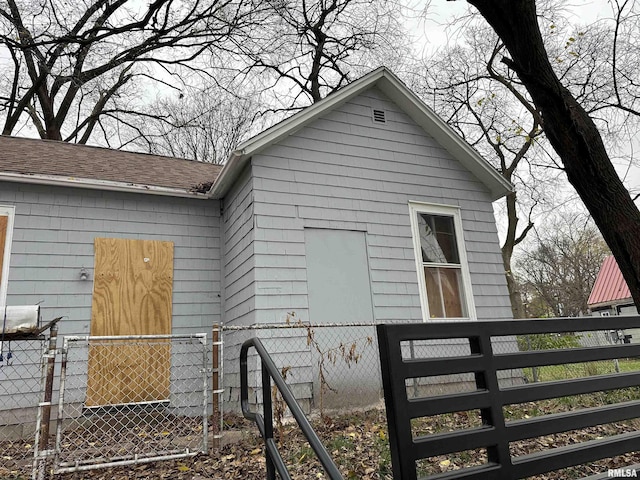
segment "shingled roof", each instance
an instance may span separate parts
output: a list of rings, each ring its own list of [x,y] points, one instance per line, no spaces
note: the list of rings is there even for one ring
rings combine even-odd
[[[0,180],[50,184],[65,184],[109,190],[139,190],[170,195],[187,196],[195,196],[206,193],[215,181],[222,167],[217,165],[176,158],[46,140],[0,136]]]

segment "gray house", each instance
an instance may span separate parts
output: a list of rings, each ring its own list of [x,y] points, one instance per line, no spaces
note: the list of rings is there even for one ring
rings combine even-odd
[[[388,70],[380,68],[240,145],[223,167],[183,160],[46,141],[0,137],[0,306],[41,304],[44,318],[63,316],[61,334],[129,334],[209,331],[214,322],[231,326],[282,322],[292,315],[304,322],[323,323],[413,321],[512,318],[491,203],[511,190],[499,174]],[[309,354],[305,339],[291,338],[279,352]],[[237,363],[225,361],[228,386],[236,385]],[[228,352],[245,337],[239,333],[226,338]],[[225,399],[236,402],[238,391],[229,387]],[[129,278],[143,283],[142,289],[126,282]],[[306,383],[303,372],[297,382]],[[145,270],[147,277],[133,274]]]

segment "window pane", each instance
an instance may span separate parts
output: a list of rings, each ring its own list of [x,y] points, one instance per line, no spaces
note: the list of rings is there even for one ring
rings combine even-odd
[[[467,316],[462,299],[462,290],[461,270],[454,268],[425,267],[424,269],[430,318],[458,318]]]
[[[441,289],[443,295],[446,317],[449,318],[461,317],[466,316],[466,312],[464,311],[462,299],[462,290],[461,271],[458,269],[445,268],[440,269]]]
[[[434,215],[423,213],[418,213],[418,227],[420,238],[423,262],[444,263],[460,263],[457,247],[453,217]]]
[[[442,302],[442,298],[440,286],[440,282],[438,276],[438,269],[425,267],[424,269],[426,284],[427,295],[430,318],[445,318]]]

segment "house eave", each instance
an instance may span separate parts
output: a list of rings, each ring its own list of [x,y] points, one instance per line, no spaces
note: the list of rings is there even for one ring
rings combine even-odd
[[[612,308],[620,306],[630,306],[635,304],[632,297],[627,298],[612,300],[607,301],[588,305],[588,308],[591,310],[606,308]]]
[[[219,199],[223,197],[229,189],[250,158],[243,150],[239,149],[231,153],[231,154],[210,190],[206,194],[208,198]]]
[[[42,175],[24,174],[8,172],[0,172],[0,181],[28,184],[30,184],[65,187],[70,187],[108,191],[156,195],[200,199],[208,199],[209,197],[206,193],[192,192],[185,190],[175,188],[109,181],[103,180],[69,177]]]
[[[429,108],[394,75],[383,66],[367,75],[331,94],[321,101],[288,118],[241,144],[231,155],[219,175],[217,180],[208,194],[212,198],[222,198],[252,157],[270,146],[295,133],[315,120],[325,113],[340,106],[371,87],[376,86],[403,109],[419,125],[476,176],[489,190],[492,200],[496,200],[512,192],[514,187],[507,181],[448,125]]]

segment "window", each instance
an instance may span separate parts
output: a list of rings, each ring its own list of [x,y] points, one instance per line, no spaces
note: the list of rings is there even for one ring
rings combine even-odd
[[[423,313],[425,319],[475,318],[475,309],[471,289],[471,285],[463,239],[462,226],[459,209],[455,207],[410,202],[411,221]]]
[[[14,215],[14,207],[0,206],[0,308],[4,308],[6,304],[6,299],[8,283],[9,263]]]

